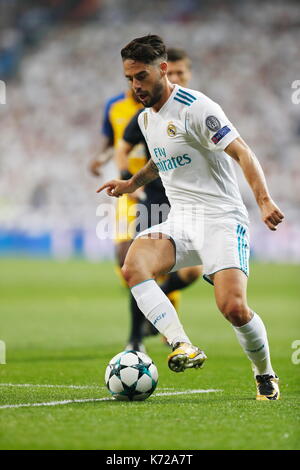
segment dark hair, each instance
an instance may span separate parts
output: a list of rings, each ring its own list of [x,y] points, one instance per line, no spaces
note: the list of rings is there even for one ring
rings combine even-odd
[[[121,50],[121,55],[123,60],[129,59],[144,63],[149,64],[153,62],[158,59],[166,61],[167,59],[167,54],[166,47],[161,37],[154,35],[149,35],[134,39]]]
[[[185,60],[189,68],[191,68],[191,60],[185,50],[178,48],[169,48],[168,47],[167,52],[168,61],[173,62],[175,62],[181,60]]]

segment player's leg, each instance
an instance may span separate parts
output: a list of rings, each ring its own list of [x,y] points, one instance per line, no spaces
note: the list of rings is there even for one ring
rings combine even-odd
[[[152,237],[147,236],[147,238],[141,237],[135,240],[128,251],[122,271],[125,279],[130,287],[139,307],[146,317],[167,339],[170,345],[175,346],[175,352],[169,360],[169,366],[175,371],[182,371],[188,367],[198,367],[202,364],[206,357],[203,352],[197,348],[193,347],[180,322],[176,311],[170,301],[157,284],[155,278],[162,274],[170,271],[176,262],[174,243],[163,234],[156,234],[152,233]]]
[[[201,274],[202,270],[200,266],[194,266],[182,268],[177,271],[168,274],[164,282],[160,283],[160,287],[162,290],[168,297],[172,303],[175,309],[178,311],[179,305],[180,295],[180,291],[184,289],[189,286],[197,280]],[[150,334],[154,335],[158,333],[158,331],[152,328]],[[166,344],[168,343],[165,337],[162,337],[162,341]]]
[[[133,240],[134,233],[133,229],[135,220],[136,206],[137,201],[133,198],[129,197],[126,195],[117,200],[116,221],[116,229],[115,244],[116,255],[118,263],[117,272],[124,284],[124,280],[121,271],[123,265],[129,248]],[[145,322],[145,318],[143,314],[140,310],[135,300],[130,291],[129,292],[130,326],[129,337],[125,350],[132,349],[145,352],[145,348],[142,342],[143,334],[143,327]]]
[[[175,272],[169,273],[168,277],[164,283],[160,285],[161,288],[166,295],[174,291],[184,289],[190,285],[198,279],[202,271],[200,266],[193,266],[189,267],[182,268]]]
[[[144,315],[139,308],[135,299],[130,290],[129,291],[129,297],[130,319],[130,328],[129,337],[125,350],[133,350],[142,352],[146,353],[146,349],[143,343],[144,333],[144,328],[146,321],[151,328],[152,326],[148,320],[146,320]]]
[[[117,261],[120,268],[123,266],[128,250],[132,242],[132,240],[133,239],[122,242],[120,242],[116,243],[115,248]]]
[[[247,356],[253,365],[254,374],[256,378],[258,390],[257,399],[279,399],[278,379],[272,367],[271,363],[269,347],[266,329],[263,322],[257,313],[253,312],[249,307],[247,303],[247,276],[239,269],[225,269],[216,273],[213,277],[216,301],[218,307],[228,321],[232,324],[239,342]]]
[[[128,251],[124,265],[122,269],[122,273],[136,300],[138,305],[147,318],[160,332],[165,333],[165,329],[177,318],[177,314],[166,295],[162,292],[155,279],[160,275],[170,271],[175,262],[175,253],[172,241],[164,236],[164,238],[154,239],[147,235],[146,239],[141,237],[135,240]],[[178,339],[177,336],[173,337],[172,333],[166,334],[171,345],[175,340],[190,342],[178,320],[178,334],[183,336]]]
[[[145,320],[144,316],[138,307],[135,300],[130,291],[129,292],[129,298],[130,320],[130,325],[129,338],[125,349],[133,349],[138,351],[145,352],[145,348],[142,343],[143,333],[143,327]],[[124,241],[119,241],[115,246],[117,260],[118,262],[117,273],[120,277],[121,280],[124,284],[124,279],[121,272],[121,269],[123,265],[129,248],[132,242],[132,239]],[[126,288],[127,286],[126,282],[125,284]]]
[[[168,297],[176,310],[178,311],[179,302],[180,298],[180,291],[184,289],[189,286],[197,280],[201,274],[202,270],[201,266],[193,266],[191,267],[182,268],[177,271],[169,273],[162,282],[158,281],[161,289]],[[151,327],[152,328],[146,331],[146,336],[159,334],[155,328]],[[165,342],[166,342],[166,338],[163,338]]]

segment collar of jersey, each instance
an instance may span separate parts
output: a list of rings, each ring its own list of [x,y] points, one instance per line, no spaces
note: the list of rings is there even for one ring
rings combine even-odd
[[[157,115],[160,114],[167,109],[174,96],[177,92],[179,88],[179,87],[176,83],[174,87],[174,88],[171,94],[167,100],[164,104],[160,109],[158,112],[153,111],[152,107],[151,106],[150,111],[153,115]]]

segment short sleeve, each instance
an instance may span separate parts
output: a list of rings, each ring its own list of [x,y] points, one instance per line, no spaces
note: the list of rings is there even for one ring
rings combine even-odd
[[[108,138],[112,141],[114,140],[114,130],[111,121],[110,117],[111,111],[112,106],[119,101],[124,99],[125,98],[125,94],[124,92],[120,94],[113,97],[107,101],[105,106],[103,119],[102,126],[101,130],[102,134]]]
[[[240,135],[237,130],[229,120],[220,106],[217,103],[204,96],[196,102],[195,102],[189,111],[188,122],[188,130],[199,143],[205,148],[211,151],[222,151],[234,140]]]
[[[101,131],[103,135],[107,137],[111,140],[113,140],[114,136],[113,129],[110,120],[109,112],[111,107],[111,101],[108,101],[105,107],[103,119]]]
[[[145,140],[147,140],[146,138],[146,134],[145,125],[148,121],[148,115],[147,111],[143,110],[142,110],[138,116],[138,124],[141,132],[144,137]]]
[[[131,120],[127,126],[124,133],[123,138],[124,140],[130,144],[135,145],[136,145],[144,141],[144,138],[139,126],[138,121],[138,117],[142,110],[140,110]]]

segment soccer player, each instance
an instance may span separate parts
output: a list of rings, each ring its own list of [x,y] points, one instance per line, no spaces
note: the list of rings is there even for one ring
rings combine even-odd
[[[137,209],[141,208],[141,204],[146,209],[147,215],[138,228],[142,225],[149,226],[165,221],[168,214],[170,205],[160,178],[146,185],[144,189],[144,199],[139,202]],[[124,134],[117,147],[115,156],[120,170],[124,175],[128,169],[128,157],[136,145],[143,144],[145,148],[147,161],[151,158],[145,140],[138,123],[138,117],[143,109],[137,112],[126,128]],[[179,291],[190,285],[198,279],[201,274],[201,268],[198,266],[183,268],[176,272],[170,273],[161,285],[159,286],[171,301],[174,307],[178,310]],[[168,60],[168,70],[167,75],[171,83],[186,87],[191,79],[191,60],[184,50],[177,48],[168,48],[167,52]],[[131,329],[127,349],[144,350],[142,342],[143,336],[158,333],[145,318],[143,314],[140,310],[133,296],[131,295],[130,303],[131,321]],[[128,177],[132,176],[128,171]],[[163,209],[160,214],[159,209]],[[156,215],[153,209],[156,209]]]
[[[192,344],[178,318],[177,313],[154,279],[160,274],[176,270],[183,266],[203,264],[204,277],[213,284],[217,306],[226,319],[231,323],[241,346],[252,364],[257,386],[257,400],[275,400],[279,398],[279,380],[272,367],[266,330],[262,319],[248,306],[246,291],[247,285],[249,250],[248,219],[246,209],[242,201],[233,167],[233,160],[238,162],[254,194],[264,222],[270,230],[275,230],[285,216],[271,198],[262,169],[254,153],[240,136],[219,105],[200,92],[171,84],[167,78],[166,48],[161,38],[155,34],[135,39],[121,50],[125,75],[146,109],[139,117],[139,124],[146,139],[152,158],[140,171],[127,181],[112,180],[99,187],[98,192],[106,188],[107,194],[116,197],[133,191],[160,176],[171,204],[171,210],[166,222],[153,227],[139,234],[130,247],[122,269],[125,278],[142,312],[168,340],[174,349],[167,359],[171,371],[180,372],[188,368],[202,366],[206,358],[205,353]]]
[[[128,123],[137,110],[141,111],[143,107],[133,92],[129,90],[110,98],[105,105],[104,117],[102,127],[102,146],[90,163],[90,170],[94,176],[101,176],[101,167],[114,157],[121,178],[126,179],[130,175],[135,173],[146,163],[145,146],[144,142],[137,142],[126,151],[125,164],[120,160],[123,150],[122,136]],[[122,267],[126,254],[134,236],[134,232],[135,208],[138,201],[137,194],[135,197],[124,195],[118,202],[116,209],[116,225],[117,229],[114,240],[116,249],[116,255],[119,269]],[[143,335],[158,332],[155,328],[148,328],[151,326],[139,309],[133,296],[130,294],[131,328],[129,342],[126,348],[146,352],[142,340]],[[196,280],[200,274],[200,268],[194,267],[181,270],[181,274],[172,273],[165,282],[163,288],[175,307],[178,305],[179,293],[174,289],[183,289]],[[170,49],[168,52],[170,61],[168,74],[172,79],[185,86],[191,78],[191,60],[182,49]],[[164,204],[165,200],[169,204],[161,184],[155,181],[154,185],[156,196],[154,203]],[[144,192],[149,196],[151,186]]]

